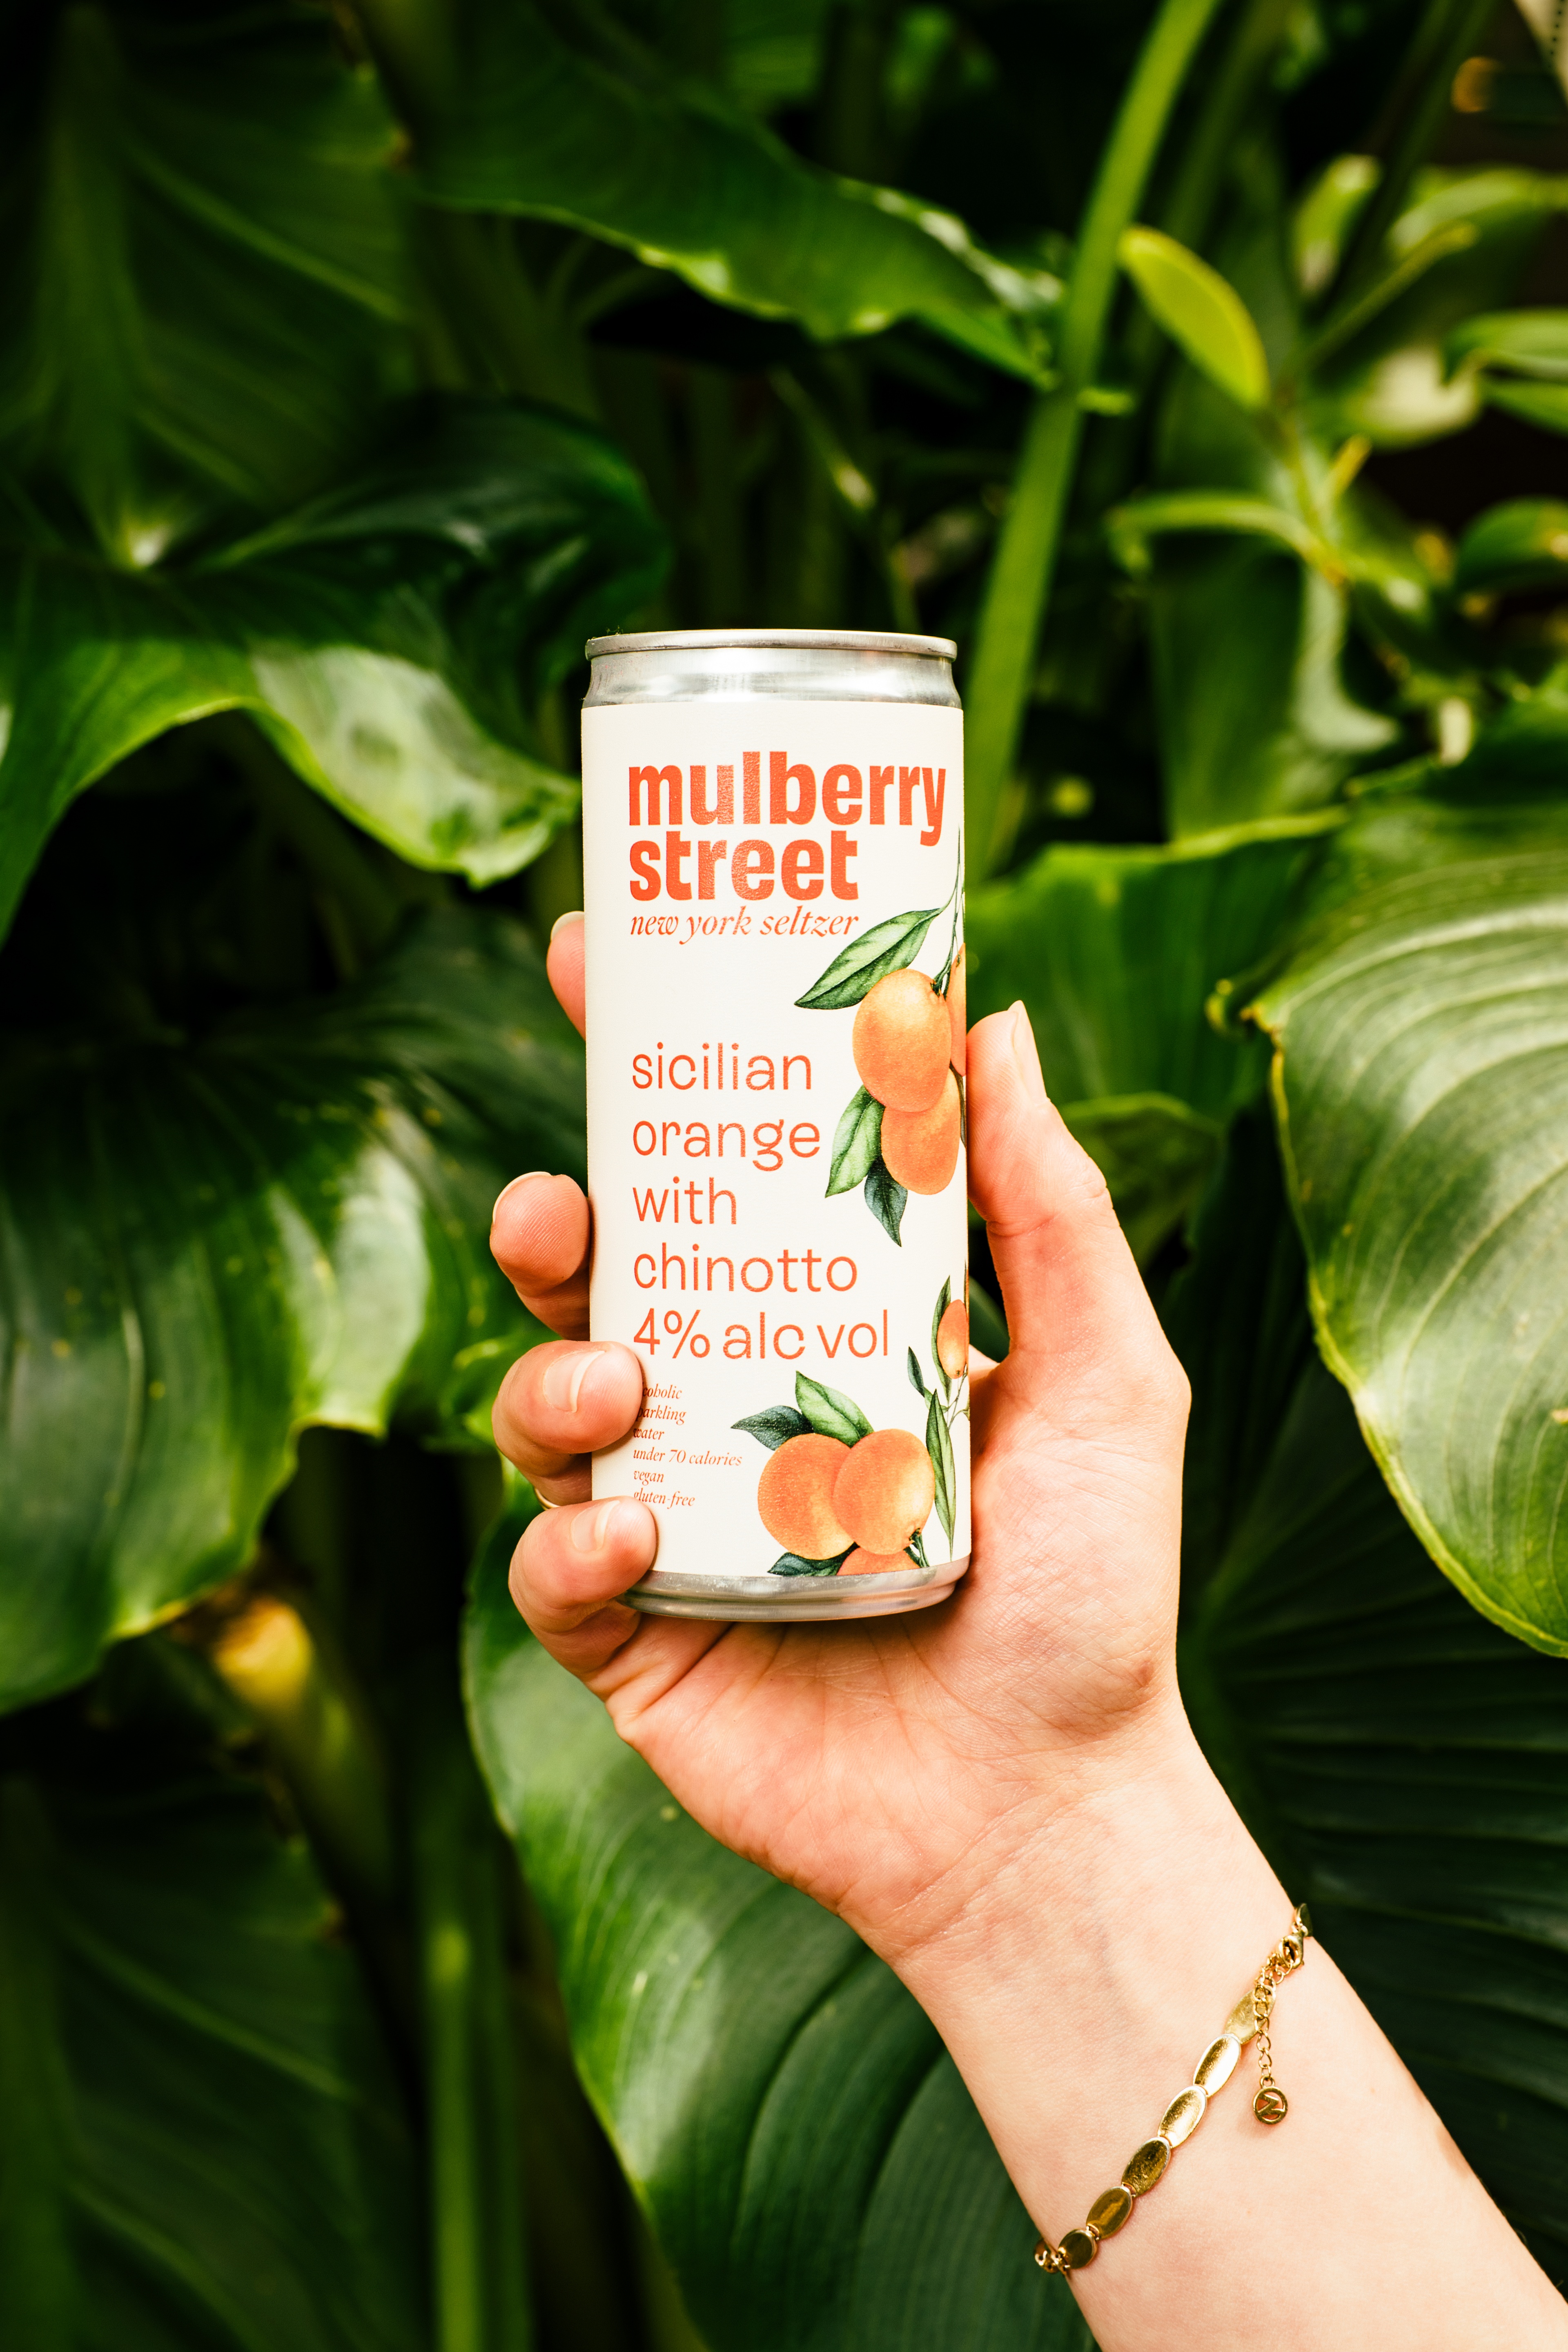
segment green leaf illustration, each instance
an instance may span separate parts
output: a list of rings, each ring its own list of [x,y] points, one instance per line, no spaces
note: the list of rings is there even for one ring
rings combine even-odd
[[[918,1359],[911,1346],[908,1350],[908,1371],[910,1383],[923,1402],[928,1395]]]
[[[787,1405],[769,1409],[739,1421],[731,1426],[753,1436],[770,1451],[775,1450],[793,1438],[810,1433],[813,1424],[801,1413]]]
[[[849,1397],[837,1391],[797,1372],[795,1379],[796,1402],[811,1429],[851,1446],[873,1432],[871,1423]]]
[[[926,1443],[935,1471],[934,1507],[951,1550],[956,1513],[956,1472],[949,1431],[939,1397],[933,1393],[927,1411]]]
[[[784,1553],[768,1570],[770,1575],[797,1577],[803,1576],[824,1577],[837,1574],[849,1553],[846,1551],[829,1559],[814,1559],[792,1553]]]
[[[800,1009],[823,1010],[843,1009],[858,1003],[877,982],[890,972],[907,967],[917,954],[939,909],[930,908],[889,917],[841,950],[796,1004]]]
[[[826,1198],[859,1188],[879,1154],[883,1107],[862,1087],[856,1093],[841,1116],[834,1137]]]
[[[900,1224],[908,1197],[907,1191],[897,1183],[879,1156],[867,1177],[864,1188],[864,1196],[868,1205],[895,1244],[900,1244]]]
[[[950,1278],[945,1278],[939,1291],[931,1322],[931,1347],[933,1366],[945,1391],[952,1385],[942,1363],[938,1347],[938,1338],[942,1318],[951,1302],[952,1289]]]

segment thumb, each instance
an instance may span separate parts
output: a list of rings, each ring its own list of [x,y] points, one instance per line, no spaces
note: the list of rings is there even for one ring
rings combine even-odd
[[[1141,1381],[1156,1364],[1174,1367],[1141,1276],[1118,1221],[1104,1178],[1047,1098],[1033,1033],[1022,1003],[977,1023],[968,1040],[969,1175],[971,1195],[984,1218],[1007,1320],[1012,1357],[1050,1359],[1054,1376],[1078,1363]]]

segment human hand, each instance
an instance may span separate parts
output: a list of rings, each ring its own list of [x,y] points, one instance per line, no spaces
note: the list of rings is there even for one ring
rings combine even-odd
[[[528,1306],[562,1336],[513,1365],[494,1409],[497,1444],[555,1507],[530,1525],[511,1565],[515,1602],[545,1647],[605,1702],[617,1729],[709,1832],[842,1916],[893,1963],[967,1908],[1000,1856],[1050,1836],[1065,1815],[1110,1790],[1186,1734],[1173,1676],[1182,1457],[1187,1393],[1096,1169],[1047,1101],[1026,1016],[1020,1005],[977,1024],[968,1044],[971,1194],[985,1219],[1012,1338],[1007,1359],[972,1379],[973,1563],[952,1601],[919,1612],[834,1624],[713,1623],[641,1615],[617,1598],[654,1563],[658,1529],[647,1507],[632,1500],[589,1502],[588,1455],[626,1433],[643,1400],[640,1360],[617,1342],[586,1344],[589,1212],[579,1188],[565,1177],[519,1178],[497,1203],[491,1247]],[[584,1027],[582,919],[557,926],[549,974],[567,1014]]]

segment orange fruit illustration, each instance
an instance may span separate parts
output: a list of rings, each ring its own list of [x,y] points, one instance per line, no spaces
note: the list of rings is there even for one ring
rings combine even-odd
[[[912,1112],[928,1108],[939,1099],[949,1066],[952,1030],[948,1008],[926,975],[910,968],[885,974],[868,992],[856,1012],[852,1034],[852,1055],[863,1086],[876,1100],[893,1109]]]
[[[910,1112],[889,1108],[883,1114],[880,1140],[881,1155],[890,1175],[909,1192],[928,1196],[941,1193],[952,1180],[956,1166],[961,1135],[961,1099],[956,1076],[945,1069],[943,1086],[933,1105],[922,1111]]]
[[[848,1549],[854,1539],[837,1518],[833,1499],[836,1481],[851,1451],[838,1440],[813,1433],[791,1438],[771,1454],[759,1479],[756,1507],[766,1529],[788,1551],[809,1559],[829,1559]]]
[[[966,1069],[966,949],[961,945],[952,967],[946,995],[951,1028],[951,1060],[952,1068],[962,1076]]]
[[[926,1447],[910,1431],[894,1427],[872,1433],[848,1450],[833,1491],[833,1511],[848,1528],[852,1541],[865,1552],[886,1555],[900,1552],[930,1515],[935,1496],[935,1473]]]
[[[841,1576],[858,1574],[879,1574],[910,1570],[914,1565],[906,1550],[888,1555],[876,1553],[857,1548],[843,1562],[839,1570]]]
[[[945,1309],[938,1325],[934,1351],[940,1365],[950,1380],[956,1380],[966,1368],[969,1345],[969,1321],[966,1306],[955,1299]]]

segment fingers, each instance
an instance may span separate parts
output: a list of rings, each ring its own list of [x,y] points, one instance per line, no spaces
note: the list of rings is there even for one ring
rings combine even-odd
[[[556,1342],[532,1349],[510,1368],[492,1410],[492,1426],[498,1446],[551,1502],[576,1502],[589,1492],[588,1455],[623,1439],[636,1420],[644,1398],[641,1363],[632,1349],[617,1343],[572,1344]]]
[[[546,960],[547,972],[557,998],[580,1034],[585,1032],[584,917],[580,911],[562,915],[553,926]]]
[[[585,1337],[588,1328],[588,1259],[590,1231],[588,1203],[579,1186],[569,1177],[535,1171],[514,1179],[499,1196],[493,1212],[490,1242],[493,1255],[532,1314],[565,1338]]]
[[[657,1552],[657,1527],[646,1505],[622,1497],[542,1514],[530,1524],[513,1557],[509,1581],[514,1602],[536,1636],[559,1662],[585,1679],[605,1668],[639,1630],[638,1613],[617,1598],[651,1568]]]
[[[1047,1099],[1028,1019],[1021,1003],[976,1024],[969,1037],[970,1187],[985,1221],[1015,1355],[1047,1352],[1058,1366],[1070,1357],[1123,1377],[1130,1408],[1144,1402],[1147,1383],[1169,1381],[1173,1394],[1182,1382],[1101,1176]]]
[[[618,1598],[655,1563],[658,1528],[646,1505],[622,1497],[543,1513],[530,1525],[513,1557],[510,1581],[514,1602],[544,1647],[606,1702],[623,1737],[634,1738],[638,1715],[668,1693],[731,1630],[722,1622],[644,1617]]]

